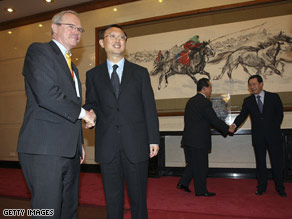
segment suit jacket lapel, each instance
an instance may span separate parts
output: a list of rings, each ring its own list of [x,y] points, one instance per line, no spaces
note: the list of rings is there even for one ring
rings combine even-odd
[[[62,69],[62,73],[63,71],[65,73],[65,77],[67,78],[73,89],[77,99],[80,99],[79,102],[82,99],[77,97],[75,85],[74,81],[73,81],[71,73],[67,63],[64,57],[64,56],[58,46],[52,41],[49,42],[49,43],[52,47],[54,52],[55,52],[56,57],[56,61],[58,62]],[[81,97],[81,86],[79,78],[78,70],[77,69],[73,63],[72,61],[72,68],[77,76],[78,80],[79,89],[80,93],[80,97]]]
[[[264,115],[265,109],[267,106],[268,105],[269,97],[268,93],[264,90],[264,96],[263,109],[262,113],[263,113]]]
[[[53,50],[56,54],[57,58],[57,61],[60,65],[64,71],[68,80],[70,80],[73,87],[75,90],[75,85],[73,79],[72,81],[72,76],[70,70],[66,61],[63,54],[62,55],[61,51],[57,45],[52,41],[50,41],[50,45],[52,46]],[[73,64],[72,65],[73,67]],[[75,68],[76,70],[76,67]]]
[[[256,97],[253,93],[251,96],[251,97],[253,105],[256,109],[256,111],[259,113],[257,114],[261,114],[259,107],[257,102]]]
[[[76,77],[75,81],[77,79],[79,91],[80,97],[78,98],[81,103],[82,95],[82,85],[80,80],[79,73],[77,68],[72,61],[72,68],[76,76]],[[72,79],[73,83],[75,92],[76,93],[75,83]],[[76,95],[77,97],[77,94]]]
[[[103,80],[97,83],[101,83],[105,85],[105,87],[109,89],[110,93],[112,93],[115,98],[115,96],[114,91],[112,86],[108,70],[107,66],[107,62],[105,60],[105,62],[101,64],[101,75],[100,79]]]
[[[130,64],[127,60],[125,60],[123,72],[122,77],[121,84],[120,88],[119,95],[122,93],[125,88],[127,84],[130,80],[131,79],[131,75],[133,74]]]

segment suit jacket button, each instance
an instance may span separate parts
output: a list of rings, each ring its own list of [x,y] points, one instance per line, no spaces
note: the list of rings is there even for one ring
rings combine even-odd
[[[119,111],[119,106],[117,109],[118,113]]]

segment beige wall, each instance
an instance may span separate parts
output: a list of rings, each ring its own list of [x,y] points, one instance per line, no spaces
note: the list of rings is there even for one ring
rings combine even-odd
[[[0,100],[1,104],[0,109],[0,160],[17,160],[17,155],[16,151],[18,134],[22,121],[25,105],[25,98],[23,78],[21,72],[27,47],[33,42],[46,42],[51,39],[50,32],[50,21],[41,22],[43,26],[40,28],[37,23],[16,28],[9,30],[13,33],[8,35],[8,30],[2,31],[0,33],[1,52],[0,53]],[[85,91],[85,73],[94,66],[95,60],[95,27],[103,26],[114,23],[120,23],[147,18],[193,10],[244,2],[250,2],[246,0],[184,0],[164,0],[163,4],[155,0],[142,0],[135,2],[117,6],[118,11],[114,13],[112,7],[86,12],[80,14],[82,24],[86,31],[83,35],[81,42],[78,47],[72,50],[74,63],[76,63],[80,71],[83,88],[83,98]],[[161,130],[182,130],[182,118],[177,117],[175,118],[160,118]],[[94,163],[93,156],[94,146],[93,148],[94,141],[92,131],[85,130],[85,141],[87,156],[86,163]]]

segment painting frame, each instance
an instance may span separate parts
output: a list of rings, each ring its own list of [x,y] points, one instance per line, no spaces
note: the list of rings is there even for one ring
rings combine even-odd
[[[183,30],[192,28],[207,27],[212,25],[225,24],[236,22],[245,21],[263,18],[267,18],[292,14],[289,10],[292,6],[292,0],[258,0],[249,2],[226,5],[222,6],[189,11],[185,12],[137,20],[118,24],[127,32],[129,38],[133,37],[151,35],[151,34],[162,33],[179,30]],[[179,116],[183,115],[183,111],[188,98],[179,98],[177,99],[170,99],[156,100],[158,112],[160,116]],[[104,50],[98,45],[100,31],[104,29],[105,25],[101,27],[96,27],[95,31],[96,37],[96,65],[104,61],[106,56]],[[240,109],[244,98],[249,95],[241,94],[243,95],[231,95],[232,113],[237,113]],[[279,94],[283,102],[284,107],[284,111],[292,111],[292,92],[280,92]]]

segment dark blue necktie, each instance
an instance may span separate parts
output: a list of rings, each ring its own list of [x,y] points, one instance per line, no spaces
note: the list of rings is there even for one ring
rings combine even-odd
[[[257,97],[258,106],[261,113],[262,113],[263,109],[263,104],[261,100],[261,96],[259,94]]]
[[[119,78],[117,72],[118,71],[116,71],[119,66],[117,65],[113,65],[113,71],[111,75],[111,81],[115,96],[116,96],[117,99],[119,94],[119,89],[120,85]]]

